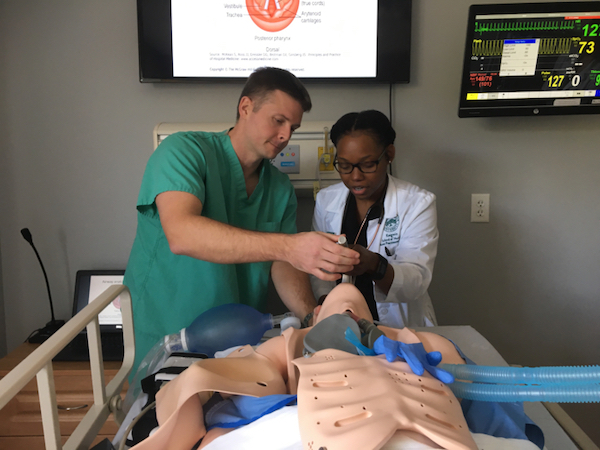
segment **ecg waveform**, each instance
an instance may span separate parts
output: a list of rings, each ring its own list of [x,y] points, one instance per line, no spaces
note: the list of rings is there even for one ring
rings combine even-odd
[[[570,20],[568,21],[550,21],[518,22],[504,22],[484,23],[482,24],[478,22],[475,23],[475,33],[492,32],[521,31],[541,31],[564,30],[570,30],[575,29],[575,22]]]
[[[570,54],[573,47],[573,43],[579,39],[577,38],[542,38],[540,42],[538,54],[543,55],[555,55]],[[504,40],[487,40],[475,39],[472,44],[472,56],[501,56],[503,52]]]

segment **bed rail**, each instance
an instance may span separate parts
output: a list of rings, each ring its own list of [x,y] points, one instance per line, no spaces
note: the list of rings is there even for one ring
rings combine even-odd
[[[121,408],[120,392],[134,362],[134,337],[131,298],[129,291],[125,285],[112,285],[70,320],[53,335],[19,364],[0,381],[0,410],[31,380],[37,376],[37,382],[46,450],[89,448],[98,432],[110,414],[114,414],[115,419],[119,424],[125,416]],[[52,364],[52,360],[83,328],[87,328],[94,403],[62,448]],[[98,314],[119,295],[123,320],[124,354],[123,364],[114,378],[106,386],[104,378],[104,364],[102,358]]]

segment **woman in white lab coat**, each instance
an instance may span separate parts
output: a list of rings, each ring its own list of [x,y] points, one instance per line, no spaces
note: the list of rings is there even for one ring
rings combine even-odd
[[[386,116],[378,111],[371,110],[358,113],[349,113],[340,118],[332,128],[330,137],[336,148],[335,166],[343,182],[321,190],[317,195],[312,227],[317,231],[346,235],[349,245],[361,254],[361,262],[348,274],[354,277],[355,284],[363,294],[375,319],[384,324],[392,327],[415,326],[431,326],[436,324],[435,314],[427,290],[431,281],[434,262],[437,251],[438,234],[435,195],[410,183],[388,175],[387,170],[395,155],[394,141],[396,134]],[[321,300],[336,284],[311,277],[315,296]]]

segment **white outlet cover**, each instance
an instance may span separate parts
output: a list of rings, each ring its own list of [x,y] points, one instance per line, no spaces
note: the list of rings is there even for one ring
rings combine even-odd
[[[490,194],[471,194],[471,222],[489,223],[490,198]]]

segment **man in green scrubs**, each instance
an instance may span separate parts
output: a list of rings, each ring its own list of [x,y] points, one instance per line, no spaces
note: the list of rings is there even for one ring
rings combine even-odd
[[[201,313],[215,306],[228,303],[245,303],[261,311],[265,309],[269,274],[285,306],[301,318],[305,318],[316,306],[307,273],[328,280],[335,280],[358,264],[358,253],[336,244],[338,236],[314,232],[296,234],[296,196],[288,177],[268,163],[287,145],[292,134],[300,125],[303,113],[311,108],[310,97],[301,82],[289,72],[273,68],[261,68],[252,74],[245,85],[238,104],[237,121],[233,128],[220,133],[190,132],[177,133],[164,140],[151,157],[146,168],[137,204],[138,227],[124,279],[132,294],[136,343],[136,361],[133,373],[147,353],[163,336],[177,332]]]

